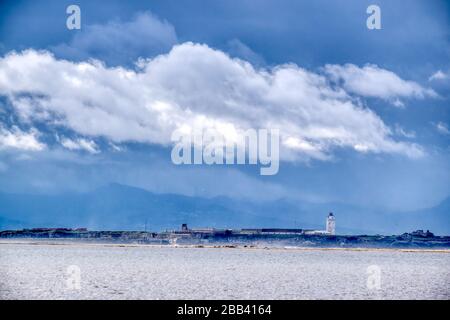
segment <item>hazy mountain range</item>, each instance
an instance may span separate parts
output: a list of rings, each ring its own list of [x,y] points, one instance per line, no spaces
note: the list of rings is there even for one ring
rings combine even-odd
[[[158,231],[177,228],[183,223],[188,223],[192,227],[238,228],[251,227],[284,227],[316,229],[324,229],[326,215],[331,211],[335,212],[338,233],[355,234],[367,233],[392,234],[407,232],[417,229],[427,229],[441,235],[450,233],[449,215],[450,211],[450,198],[432,208],[409,212],[389,212],[380,209],[366,208],[340,203],[322,203],[296,202],[284,199],[259,203],[223,197],[207,198],[193,197],[171,194],[156,194],[142,189],[116,184],[112,184],[86,193],[68,193],[55,195],[17,194],[0,193],[0,230],[36,227],[86,227],[92,230],[147,230]]]

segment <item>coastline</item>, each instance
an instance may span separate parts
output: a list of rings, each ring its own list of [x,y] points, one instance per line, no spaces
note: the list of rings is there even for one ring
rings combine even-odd
[[[0,239],[0,245],[9,245],[62,246],[111,247],[124,248],[159,248],[182,249],[231,249],[250,250],[303,251],[326,251],[330,252],[337,251],[364,252],[392,252],[415,253],[437,253],[450,254],[450,249],[434,248],[393,248],[359,247],[326,247],[286,246],[243,245],[241,244],[218,244],[214,245],[208,244],[203,245],[195,244],[162,244],[140,243],[128,243],[84,241],[79,239],[68,239],[61,241],[61,239],[45,239],[24,238],[20,239]]]

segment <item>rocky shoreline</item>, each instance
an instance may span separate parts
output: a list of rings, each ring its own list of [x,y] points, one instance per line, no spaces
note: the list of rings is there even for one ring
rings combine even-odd
[[[0,231],[0,239],[27,239],[80,240],[86,242],[95,242],[117,244],[146,244],[169,245],[184,245],[201,247],[205,246],[212,247],[216,246],[225,247],[291,247],[342,248],[412,248],[425,249],[429,248],[444,249],[450,248],[450,236],[436,236],[429,232],[417,231],[400,235],[318,235],[296,234],[279,234],[273,233],[269,234],[255,233],[249,234],[241,231],[217,232],[199,232],[181,233],[177,231],[168,231],[159,233],[140,231],[90,231],[86,229],[52,228],[37,228],[35,229],[10,230]]]

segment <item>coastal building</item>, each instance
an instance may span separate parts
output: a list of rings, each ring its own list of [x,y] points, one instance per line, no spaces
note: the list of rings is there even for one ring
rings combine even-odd
[[[187,224],[183,223],[180,230],[171,232],[172,234],[190,236],[195,235],[199,235],[228,236],[232,234],[237,235],[335,235],[335,225],[336,227],[335,217],[333,213],[329,213],[326,220],[326,226],[325,230],[298,229],[290,228],[254,228],[234,229],[236,230],[228,229],[204,228],[198,228],[192,229],[188,228]]]
[[[330,212],[326,220],[326,233],[331,235],[335,235],[335,228],[336,224],[335,222],[335,218],[332,212]]]
[[[323,230],[305,230],[304,233],[306,235],[328,235],[329,233],[327,231]]]
[[[270,234],[275,235],[294,234],[304,234],[306,230],[300,229],[296,229],[276,228],[264,228],[260,229],[242,229],[239,231],[243,234]]]

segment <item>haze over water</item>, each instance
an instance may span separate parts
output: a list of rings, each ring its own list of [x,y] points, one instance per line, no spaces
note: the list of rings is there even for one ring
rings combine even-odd
[[[22,243],[3,241],[0,245],[0,299],[450,299],[450,254],[445,252],[357,251],[335,250],[260,249],[200,248],[104,245],[94,245],[73,243],[63,245]],[[368,289],[368,267],[376,265],[380,271],[380,289]],[[68,286],[68,267],[74,265],[80,268],[80,290]]]

